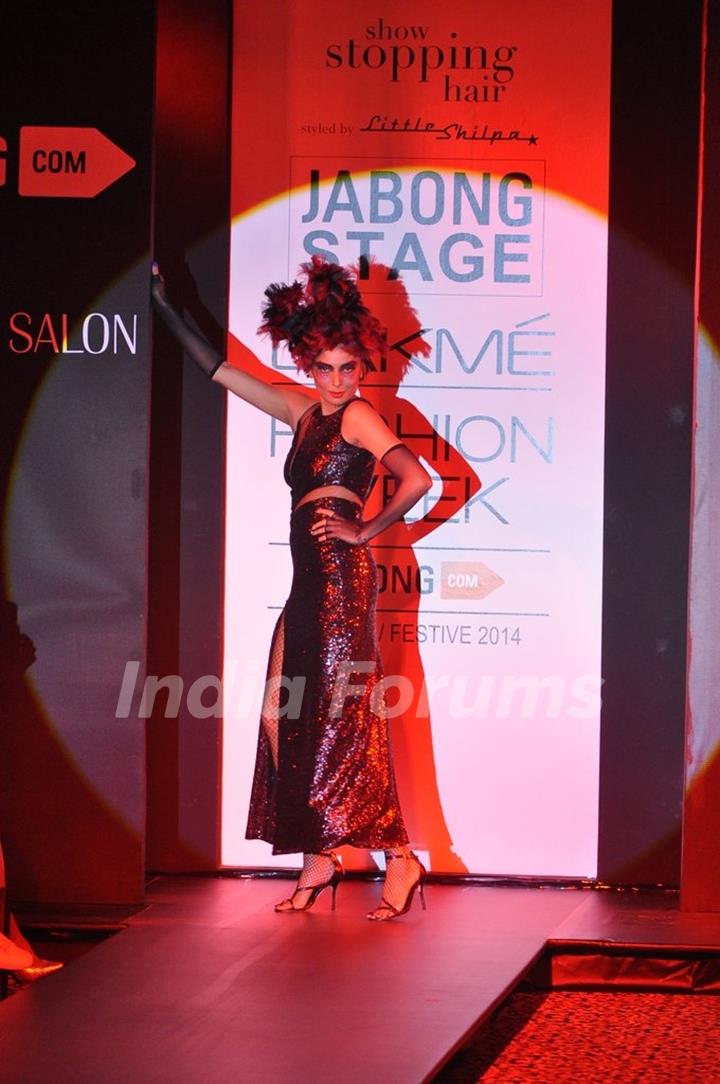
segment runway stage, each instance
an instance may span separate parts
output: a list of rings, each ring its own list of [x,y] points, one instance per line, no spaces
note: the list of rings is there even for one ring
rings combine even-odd
[[[426,913],[416,903],[408,916],[385,924],[369,923],[363,916],[377,898],[379,885],[354,880],[340,885],[334,914],[326,892],[308,914],[276,915],[271,907],[285,892],[288,883],[273,878],[159,877],[149,887],[147,907],[120,932],[63,969],[0,1004],[0,1081],[16,1084],[119,1084],[264,1082],[268,1084],[368,1084],[416,1084],[431,1080],[449,1057],[541,958],[548,947],[634,946],[720,955],[720,915],[682,915],[674,894],[468,885],[428,885]]]

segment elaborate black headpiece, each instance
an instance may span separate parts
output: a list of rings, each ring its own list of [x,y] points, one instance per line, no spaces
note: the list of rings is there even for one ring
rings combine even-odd
[[[306,282],[295,281],[291,284],[271,284],[265,291],[266,300],[262,310],[263,321],[258,332],[270,335],[274,346],[285,340],[299,369],[308,372],[320,352],[342,346],[372,369],[376,368],[376,361],[385,353],[386,341],[382,326],[363,303],[353,273],[348,269],[315,256],[300,268]]]

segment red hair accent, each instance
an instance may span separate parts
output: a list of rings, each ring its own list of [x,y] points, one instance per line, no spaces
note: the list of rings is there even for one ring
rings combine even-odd
[[[266,290],[259,333],[269,335],[274,346],[285,341],[297,367],[308,374],[319,353],[341,346],[371,369],[377,368],[376,360],[384,356],[386,349],[386,336],[381,324],[364,304],[351,270],[315,255],[300,267],[306,283],[295,280],[292,284],[271,284]]]

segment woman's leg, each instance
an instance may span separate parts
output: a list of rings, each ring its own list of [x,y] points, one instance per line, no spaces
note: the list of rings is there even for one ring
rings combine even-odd
[[[375,909],[367,914],[368,919],[382,921],[396,917],[407,912],[412,902],[415,890],[419,887],[421,903],[425,909],[424,889],[425,869],[407,844],[385,850],[386,866],[386,873],[380,905]]]
[[[342,868],[339,861],[331,851],[317,854],[305,854],[302,868],[297,885],[291,897],[285,899],[276,905],[275,910],[279,912],[302,911],[310,908],[322,890],[327,887],[333,887],[332,909],[335,907],[335,893],[337,885],[342,876]]]
[[[280,693],[284,654],[284,610],[278,620],[272,637],[266,682],[261,713],[261,718],[264,731],[270,745],[273,765],[277,770],[278,764],[279,730],[279,715]]]
[[[284,653],[284,637],[285,627],[283,611],[275,627],[271,644],[266,683],[261,714],[263,728],[269,743],[274,767],[278,767],[280,694]],[[293,895],[277,904],[274,910],[282,912],[308,909],[317,897],[317,889],[336,883],[338,863],[331,852],[315,854],[305,854],[301,872]]]

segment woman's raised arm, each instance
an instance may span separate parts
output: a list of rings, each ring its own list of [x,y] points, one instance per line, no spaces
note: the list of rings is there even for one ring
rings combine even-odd
[[[204,337],[190,327],[168,300],[164,280],[159,271],[157,264],[153,264],[151,282],[152,300],[158,315],[185,352],[212,380],[264,412],[294,427],[297,419],[315,399],[299,386],[287,388],[279,388],[267,381],[229,364],[207,341]],[[262,369],[266,369],[253,354],[253,359]]]

